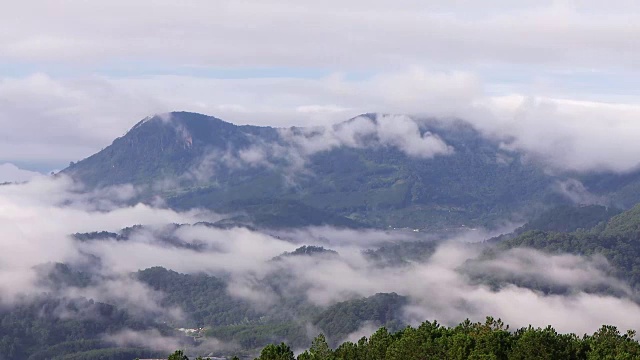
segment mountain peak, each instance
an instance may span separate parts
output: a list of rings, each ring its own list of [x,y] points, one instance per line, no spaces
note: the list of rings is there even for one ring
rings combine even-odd
[[[388,118],[383,114],[364,114],[352,128],[307,136],[311,129],[301,129],[299,134],[290,134],[271,127],[238,126],[211,116],[186,112],[170,112],[145,118],[123,136],[101,151],[71,166],[63,171],[91,188],[128,184],[139,185],[149,191],[140,197],[156,193],[156,183],[163,186],[159,195],[164,197],[168,205],[180,209],[203,207],[229,213],[245,210],[256,223],[283,224],[347,224],[364,222],[389,224],[395,227],[428,228],[459,223],[471,226],[483,222],[486,209],[497,209],[490,221],[548,194],[548,190],[555,179],[536,166],[519,161],[519,153],[507,153],[508,160],[501,161],[502,152],[499,145],[464,127],[452,126],[429,119],[411,124],[404,118]],[[416,156],[426,153],[439,153],[423,143],[437,136],[435,143],[456,149],[441,156]],[[373,137],[350,143],[350,133]],[[367,121],[373,118],[380,123],[372,130]],[[363,123],[365,132],[356,132]],[[506,206],[505,199],[512,201]]]
[[[190,127],[209,126],[215,125],[216,126],[235,126],[235,125],[215,117],[192,112],[180,111],[172,111],[174,112],[161,113],[148,116],[143,119],[133,126],[131,130],[138,128],[146,124],[178,125]]]
[[[135,140],[159,138],[168,138],[162,144],[167,144],[167,140],[178,139],[177,141],[186,143],[190,147],[198,144],[205,146],[216,144],[221,146],[224,142],[232,140],[241,135],[241,131],[240,127],[234,124],[227,122],[215,117],[197,113],[181,111],[172,112],[157,114],[144,118],[131,128],[131,130],[123,137],[131,140]]]
[[[250,146],[255,135],[265,140],[277,138],[277,130],[270,128],[251,126],[238,126],[215,117],[191,112],[178,111],[149,116],[141,120],[128,131],[125,135],[114,140],[112,144],[101,151],[72,165],[63,172],[82,180],[87,186],[100,186],[127,183],[140,184],[167,178],[178,178],[190,170],[197,168],[209,154],[223,154]]]

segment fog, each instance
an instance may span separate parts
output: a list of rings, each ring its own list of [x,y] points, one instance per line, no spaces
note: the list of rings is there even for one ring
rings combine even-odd
[[[415,325],[425,320],[435,320],[451,325],[466,319],[481,320],[488,315],[500,318],[515,327],[552,325],[562,332],[590,333],[606,322],[625,329],[640,327],[640,310],[633,291],[623,282],[611,277],[609,264],[602,258],[587,258],[571,255],[549,255],[533,250],[515,249],[493,258],[484,258],[476,237],[463,234],[438,244],[432,254],[397,265],[380,265],[362,251],[409,241],[434,241],[427,235],[395,231],[355,230],[320,227],[275,231],[262,231],[239,227],[224,229],[204,225],[164,226],[169,223],[189,224],[218,219],[223,216],[203,211],[180,212],[144,205],[104,207],[104,196],[119,189],[82,194],[77,191],[79,185],[64,177],[41,177],[27,184],[0,186],[0,226],[4,235],[0,238],[0,298],[6,310],[14,306],[16,300],[46,292],[53,296],[70,297],[80,296],[117,305],[132,313],[165,318],[177,326],[186,320],[183,309],[161,307],[162,294],[127,275],[140,269],[161,266],[183,273],[206,273],[225,280],[228,294],[264,313],[274,311],[290,297],[299,297],[311,306],[325,308],[341,301],[369,296],[382,292],[393,292],[408,297],[408,304],[402,311],[404,322]],[[56,262],[86,267],[87,263],[93,262],[94,282],[88,287],[66,287],[53,291],[39,280],[37,266]],[[77,232],[114,231],[137,224],[146,225],[133,232],[125,242],[112,239],[77,241],[69,235]],[[158,334],[140,336],[134,332],[121,332],[104,336],[117,344],[137,344],[143,340],[152,347],[156,340],[170,347],[176,345]],[[339,253],[273,258],[302,244],[324,246]],[[545,294],[525,287],[531,282],[559,287],[562,291]],[[183,244],[198,244],[197,248],[172,244],[162,240],[160,235],[176,238]],[[503,286],[491,287],[482,281],[483,276],[503,281]],[[365,324],[358,336],[372,330],[376,324]],[[612,291],[607,294],[592,290],[604,286]],[[213,340],[212,347],[225,348]]]

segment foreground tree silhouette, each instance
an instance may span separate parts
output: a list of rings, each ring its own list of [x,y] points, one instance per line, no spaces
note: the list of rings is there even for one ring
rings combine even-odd
[[[168,360],[189,360],[189,359],[184,353],[182,350],[178,350],[173,353],[174,354],[169,355]],[[200,356],[199,356],[194,360],[203,360],[205,359]],[[235,357],[231,360],[240,360],[236,357]],[[135,359],[138,360],[140,359]]]
[[[382,327],[368,338],[363,337],[357,343],[346,342],[338,346],[335,351],[330,347],[326,338],[321,334],[313,340],[311,346],[296,358],[288,345],[283,343],[267,345],[255,360],[417,360],[436,359],[459,360],[627,360],[640,359],[640,347],[634,331],[622,333],[614,326],[604,326],[592,335],[560,334],[550,326],[543,328],[525,327],[512,331],[499,319],[487,317],[485,322],[473,322],[466,320],[455,327],[449,327],[427,321],[416,327],[409,326],[395,333],[388,332],[386,328]],[[178,351],[168,360],[188,360],[182,351]]]
[[[168,357],[168,360],[189,360],[182,350],[178,350],[176,351]]]
[[[295,360],[293,352],[288,345],[282,343],[278,345],[271,344],[265,347],[262,351],[259,358],[256,360]]]
[[[604,325],[595,334],[588,339],[589,345],[591,350],[588,356],[589,360],[601,359],[606,360],[617,360],[636,359],[640,358],[640,346],[634,339],[636,334],[635,331],[627,331],[626,335],[621,334],[615,326],[610,326]]]
[[[332,350],[328,344],[326,338],[323,334],[319,334],[313,341],[310,349],[299,355],[297,359],[300,360],[334,360],[334,355]]]

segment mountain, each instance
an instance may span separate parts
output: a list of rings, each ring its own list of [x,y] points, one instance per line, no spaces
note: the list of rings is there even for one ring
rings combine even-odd
[[[409,303],[408,299],[395,293],[379,293],[369,297],[341,302],[333,305],[317,316],[314,320],[314,325],[320,328],[334,342],[344,339],[351,334],[354,333],[364,325],[368,323],[377,326],[384,326],[390,330],[398,330],[407,325],[402,320],[402,308]]]
[[[503,221],[528,218],[552,207],[574,203],[598,203],[627,209],[640,201],[640,171],[624,174],[551,171],[533,155],[505,149],[503,142],[509,139],[489,139],[462,120],[443,121],[374,114],[365,114],[327,128],[280,128],[235,125],[214,117],[189,112],[175,112],[145,118],[103,150],[61,171],[81,182],[89,189],[128,184],[136,185],[139,195],[134,201],[151,201],[159,196],[171,207],[180,210],[200,207],[231,215],[229,222],[271,227],[292,227],[314,225],[349,227],[369,226],[436,230],[499,226]]]
[[[0,308],[0,359],[59,359],[66,355],[75,354],[74,359],[131,359],[135,356],[158,356],[159,352],[146,349],[118,348],[104,339],[105,333],[121,331],[126,329],[143,330],[159,329],[166,334],[172,330],[149,319],[134,316],[117,306],[80,298],[55,298],[44,295],[34,299],[27,299],[12,309]]]
[[[537,231],[563,233],[573,232],[579,230],[588,230],[606,222],[613,217],[621,213],[622,209],[600,205],[559,205],[561,206],[552,207],[542,212],[523,225],[517,228],[511,233],[502,234],[487,240],[488,244],[512,239],[518,236],[531,231]]]
[[[62,172],[74,175],[89,187],[97,187],[124,184],[141,184],[177,178],[186,173],[200,163],[209,151],[234,147],[243,148],[251,144],[254,136],[263,139],[275,139],[277,135],[276,129],[250,126],[237,126],[213,117],[192,113],[172,113],[147,118],[140,121],[124,136],[116,139],[110,146],[82,161],[71,165]]]
[[[540,229],[534,229],[532,225],[527,227],[532,230],[521,233],[517,232],[513,237],[505,236],[505,240],[496,243],[497,251],[519,248],[531,248],[554,254],[562,254],[566,253],[590,257],[603,256],[612,267],[609,271],[636,289],[640,286],[640,204],[631,209],[627,210],[598,223],[592,222],[594,226],[589,228],[580,228],[574,231],[553,231],[556,221],[551,221],[549,226],[543,225],[541,220],[533,221]],[[591,215],[599,213],[602,217],[602,211],[591,209]]]
[[[297,128],[281,129],[253,126],[238,126],[213,117],[188,112],[176,112],[147,118],[139,122],[126,134],[101,151],[61,171],[82,182],[90,189],[130,183],[141,189],[139,200],[148,200],[160,194],[173,209],[203,207],[239,216],[257,224],[276,227],[326,224],[351,227],[363,226],[431,228],[490,225],[521,210],[534,211],[540,203],[561,203],[567,201],[553,189],[559,177],[547,174],[541,166],[526,159],[523,154],[502,149],[499,142],[485,138],[472,127],[462,121],[442,122],[434,120],[419,121],[413,134],[410,123],[400,123],[406,128],[398,129],[379,115],[368,114],[328,128]]]

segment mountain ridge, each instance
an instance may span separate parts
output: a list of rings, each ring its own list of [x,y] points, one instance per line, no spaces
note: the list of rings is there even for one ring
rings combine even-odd
[[[233,124],[212,116],[187,112],[174,112],[145,118],[103,150],[61,171],[91,188],[127,184],[144,189],[134,201],[145,201],[159,195],[171,208],[184,209],[200,207],[224,213],[248,213],[250,220],[260,225],[277,227],[315,225],[353,226],[357,224],[380,227],[407,227],[415,229],[439,229],[467,226],[493,227],[517,214],[524,215],[541,211],[544,207],[572,203],[559,184],[570,179],[565,175],[551,174],[540,164],[529,160],[528,154],[504,149],[499,140],[486,138],[471,125],[461,120],[416,119],[398,115],[365,114],[328,127],[302,127],[280,128]],[[611,180],[598,178],[599,183]]]

